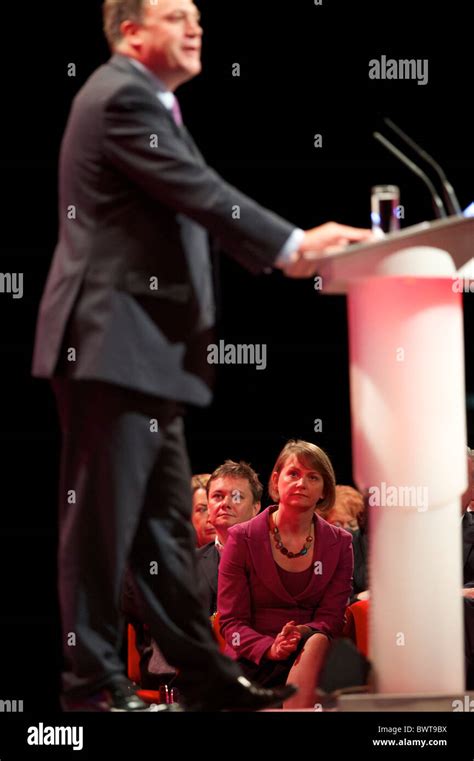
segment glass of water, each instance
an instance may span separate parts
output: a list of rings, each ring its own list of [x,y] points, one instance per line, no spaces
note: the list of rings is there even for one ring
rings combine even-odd
[[[397,213],[400,200],[400,192],[398,187],[394,185],[378,185],[371,188],[371,214],[372,230],[376,236],[382,237],[387,233],[392,232],[399,229],[400,225]]]

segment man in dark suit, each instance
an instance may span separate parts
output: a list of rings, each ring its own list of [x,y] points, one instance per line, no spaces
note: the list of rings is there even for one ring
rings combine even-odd
[[[194,540],[190,518],[190,471],[183,432],[182,414],[186,403],[206,405],[211,401],[211,378],[206,356],[215,317],[207,233],[217,237],[224,250],[255,274],[279,266],[291,277],[314,275],[318,252],[366,238],[370,233],[330,223],[305,233],[240,193],[209,168],[183,124],[174,89],[200,72],[201,29],[198,11],[192,0],[159,0],[158,4],[135,0],[104,0],[105,31],[114,55],[94,73],[74,99],[60,154],[59,239],[40,307],[33,364],[33,375],[51,379],[56,394],[63,436],[60,482],[59,586],[66,668],[63,679],[64,707],[135,710],[144,708],[125,679],[119,654],[120,638],[119,602],[123,572],[128,558],[144,615],[167,660],[179,667],[186,704],[195,709],[259,708],[276,701],[272,691],[262,692],[241,679],[236,667],[218,653],[194,589],[195,569]],[[241,210],[238,222],[232,217],[236,206]]]
[[[468,468],[468,486],[466,492],[462,495],[463,531],[463,572],[464,584],[474,583],[474,530],[473,526],[474,522],[474,450],[468,448],[467,462]]]
[[[468,448],[468,487],[462,498],[462,527],[463,549],[463,588],[465,632],[466,671],[467,689],[474,690],[474,450]]]
[[[227,540],[228,531],[231,526],[252,519],[260,512],[263,487],[256,472],[247,463],[228,460],[214,471],[207,482],[209,521],[216,529],[217,535],[214,540],[197,550],[197,582],[203,607],[210,618],[217,612],[218,571],[221,552]],[[123,593],[122,608],[127,618],[135,628],[137,647],[140,653],[141,688],[156,690],[164,682],[172,678],[172,671],[164,660],[158,644],[150,635],[146,622],[139,620],[136,597],[130,574],[126,574]]]
[[[263,487],[256,472],[247,463],[228,460],[212,473],[207,485],[209,521],[216,529],[216,539],[198,550],[198,571],[201,594],[206,611],[212,616],[217,610],[217,586],[220,555],[226,543],[229,529],[234,525],[250,520],[260,512]]]

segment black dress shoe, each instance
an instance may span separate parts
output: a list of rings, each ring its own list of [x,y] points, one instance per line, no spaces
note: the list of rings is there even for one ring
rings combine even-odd
[[[178,703],[166,704],[156,704],[154,703],[148,706],[148,712],[183,712],[184,710],[182,706]]]
[[[262,688],[241,676],[234,681],[222,686],[216,687],[211,691],[207,690],[201,697],[187,703],[186,708],[191,711],[255,711],[281,704],[297,692],[297,688],[292,685],[286,685],[272,689]]]
[[[138,711],[147,711],[149,707],[135,692],[130,682],[124,680],[117,682],[113,682],[105,686],[98,692],[92,695],[80,698],[74,698],[63,695],[61,698],[61,705],[64,712],[115,712]]]

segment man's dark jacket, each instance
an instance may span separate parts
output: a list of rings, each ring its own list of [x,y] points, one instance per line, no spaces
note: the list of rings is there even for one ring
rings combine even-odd
[[[32,371],[38,377],[66,376],[75,379],[98,379],[169,399],[205,405],[211,401],[211,375],[206,353],[215,320],[208,233],[217,238],[222,249],[255,274],[270,268],[294,227],[232,187],[208,166],[185,127],[177,126],[170,111],[159,100],[153,79],[124,56],[116,54],[91,76],[75,98],[65,133],[60,156],[59,239],[41,303]]]

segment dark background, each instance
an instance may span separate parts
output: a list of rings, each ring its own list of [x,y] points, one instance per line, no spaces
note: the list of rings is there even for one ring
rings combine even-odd
[[[392,159],[370,136],[383,115],[389,115],[439,160],[457,191],[463,209],[474,199],[472,132],[473,11],[459,0],[437,7],[425,0],[392,3],[324,0],[321,7],[308,0],[280,4],[251,0],[200,3],[205,31],[202,76],[178,90],[184,120],[210,164],[243,191],[304,229],[331,220],[368,227],[371,185],[395,182],[400,188],[406,226],[433,217],[430,198],[423,185]],[[59,144],[72,98],[92,71],[109,56],[101,31],[100,0],[64,1],[55,9],[44,3],[21,3],[17,18],[2,27],[11,48],[2,51],[3,70],[0,157],[3,191],[2,272],[24,272],[24,297],[20,301],[0,293],[0,356],[3,384],[0,435],[2,441],[0,571],[1,698],[19,698],[54,709],[59,667],[59,634],[55,583],[56,503],[59,437],[54,400],[47,383],[30,378],[31,355],[37,309],[56,240],[57,218],[56,173]],[[210,471],[227,457],[251,461],[265,482],[279,450],[290,436],[308,439],[324,447],[332,459],[339,483],[352,483],[346,297],[317,295],[311,281],[290,281],[278,273],[254,278],[222,255],[219,337],[231,343],[267,343],[267,370],[233,366],[220,368],[213,408],[190,412],[187,423],[189,446],[194,472]],[[429,84],[421,86],[414,81],[370,81],[367,62],[384,54],[391,58],[429,58]],[[468,349],[474,345],[474,296],[465,296],[466,387],[474,398],[474,362]],[[474,409],[468,410],[469,442],[474,443]],[[323,148],[313,148],[314,133],[323,133]],[[314,418],[323,420],[323,433],[313,433]],[[232,77],[232,63],[241,63],[241,78]],[[67,77],[68,63],[76,64],[77,77]]]

